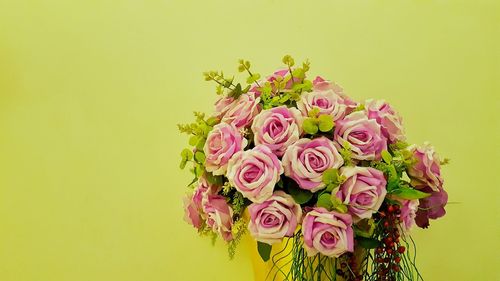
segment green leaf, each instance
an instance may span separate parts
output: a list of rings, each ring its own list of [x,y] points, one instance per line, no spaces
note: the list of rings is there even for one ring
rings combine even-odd
[[[256,73],[248,77],[246,82],[249,84],[251,84],[260,79],[261,75],[260,77],[260,74]]]
[[[356,240],[358,245],[363,248],[368,249],[373,249],[378,247],[381,243],[377,239],[362,237],[357,237]]]
[[[322,207],[328,209],[326,210],[331,210],[333,206],[333,204],[331,198],[331,194],[329,193],[322,193],[318,198],[317,204],[315,204],[319,207]]]
[[[318,131],[318,127],[315,120],[311,118],[306,118],[303,123],[303,128],[305,132],[311,135],[313,135],[317,133]]]
[[[355,226],[354,224],[354,229],[356,236],[360,236],[368,238],[372,237],[373,234],[375,229],[376,225],[373,219],[364,219],[359,221]]]
[[[318,117],[319,125],[319,130],[322,132],[328,132],[332,130],[334,126],[334,122],[332,117],[333,116],[329,115],[324,114],[326,115],[321,115]]]
[[[202,164],[204,163],[206,158],[204,153],[200,151],[198,151],[194,154],[194,158],[196,162]]]
[[[328,184],[334,184],[338,183],[339,177],[339,173],[338,169],[331,168],[324,171],[322,177],[323,183]]]
[[[207,124],[211,126],[213,126],[219,123],[220,121],[220,119],[214,116],[209,118],[206,121]]]
[[[319,108],[317,107],[313,107],[310,111],[309,109],[308,115],[309,117],[314,118],[319,114]]]
[[[235,87],[229,94],[229,96],[234,98],[236,99],[243,93],[241,84],[239,82]]]
[[[337,187],[337,185],[330,183],[331,184],[327,184],[325,191],[330,192],[336,187]]]
[[[181,155],[182,158],[187,160],[191,160],[193,157],[193,153],[190,149],[186,148],[182,150]]]
[[[381,153],[382,159],[388,164],[390,164],[392,160],[392,156],[387,150],[383,150]]]
[[[257,240],[257,244],[258,252],[264,262],[266,262],[270,259],[271,249],[272,251],[272,246],[266,243],[265,243],[258,241]]]
[[[430,194],[415,189],[407,188],[398,188],[391,191],[390,194],[400,198],[402,199],[411,200],[426,198],[426,197],[430,196]]]
[[[187,161],[186,159],[182,159],[179,166],[180,169],[184,169],[186,167]]]
[[[282,62],[287,65],[291,67],[292,66],[294,65],[294,60],[290,55],[286,55],[282,58]]]
[[[309,201],[313,197],[313,193],[309,191],[301,189],[293,180],[290,180],[284,185],[287,186],[288,192],[293,198],[297,204],[303,204]]]
[[[332,195],[330,199],[332,203],[332,208],[341,213],[347,213],[348,209],[347,205],[343,204],[343,202],[337,197],[333,194]]]
[[[195,135],[194,135],[190,137],[189,141],[189,145],[194,146],[198,143],[199,139],[199,137]]]
[[[200,177],[201,177],[204,171],[204,169],[202,165],[198,164],[195,168],[194,171],[195,176],[199,178]]]
[[[215,176],[211,173],[209,172],[205,172],[205,177],[210,184],[220,186],[222,185],[223,180],[222,176]]]
[[[196,149],[200,151],[203,151],[206,140],[205,138],[200,138],[198,141],[197,145],[196,143]]]

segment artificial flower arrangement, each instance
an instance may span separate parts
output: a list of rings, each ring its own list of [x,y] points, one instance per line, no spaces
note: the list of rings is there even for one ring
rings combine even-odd
[[[195,179],[188,185],[193,189],[185,199],[185,220],[205,235],[219,236],[228,243],[230,256],[234,255],[236,245],[247,230],[257,242],[258,251],[265,262],[270,259],[271,245],[285,241],[293,243],[272,258],[276,268],[273,279],[280,274],[287,280],[423,280],[415,265],[415,245],[408,232],[415,225],[427,229],[430,220],[443,217],[448,194],[443,189],[440,165],[444,164],[430,145],[416,146],[407,144],[401,117],[390,105],[382,100],[353,101],[340,86],[319,76],[312,80],[306,79],[310,66],[307,61],[298,67],[290,56],[285,56],[282,61],[286,66],[264,79],[258,74],[251,72],[249,61],[239,60],[239,71],[249,73],[245,84],[237,83],[220,72],[213,71],[204,73],[206,81],[216,81],[218,98],[213,115],[195,113],[196,122],[179,126],[180,131],[190,135],[189,144],[193,147],[182,150],[181,169],[190,161]],[[289,260],[280,266],[279,260]]]

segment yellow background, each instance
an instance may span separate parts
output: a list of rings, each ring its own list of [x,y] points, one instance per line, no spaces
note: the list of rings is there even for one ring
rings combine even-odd
[[[190,122],[192,110],[209,111],[215,98],[214,86],[203,81],[201,72],[214,68],[236,73],[237,58],[250,58],[256,70],[264,74],[279,66],[282,55],[291,54],[298,60],[310,58],[313,72],[338,81],[355,99],[384,98],[392,103],[404,117],[410,142],[431,141],[442,155],[453,159],[443,170],[451,202],[446,218],[433,222],[429,231],[415,231],[419,253],[418,264],[427,280],[499,280],[499,152],[499,6],[492,1],[383,1],[271,1],[91,0],[84,1],[56,0],[0,0],[0,281],[15,281],[254,280],[248,245],[244,243],[231,263],[221,242],[213,248],[208,239],[199,239],[193,228],[184,223],[181,199],[191,175],[178,170],[179,152],[188,140],[176,132],[175,123]]]

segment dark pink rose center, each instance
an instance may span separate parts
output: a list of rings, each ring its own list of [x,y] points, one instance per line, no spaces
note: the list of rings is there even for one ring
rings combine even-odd
[[[362,142],[365,142],[369,140],[369,136],[366,132],[362,131],[355,131],[350,134],[350,136],[357,139]]]
[[[262,218],[261,220],[262,226],[269,228],[272,227],[276,226],[280,224],[280,219],[273,214],[265,213]]]
[[[371,204],[373,199],[371,195],[364,193],[360,193],[356,198],[356,203],[359,205],[364,206],[369,205]]]
[[[330,105],[330,103],[328,99],[322,98],[318,98],[317,100],[316,98],[315,105],[317,106],[324,109],[328,108]]]
[[[307,156],[308,161],[311,167],[312,168],[316,170],[325,166],[324,160],[316,155],[312,153],[309,153]]]
[[[215,134],[210,141],[210,149],[212,152],[216,152],[220,150],[222,148],[223,144],[222,136],[219,134]]]
[[[249,183],[254,181],[261,176],[262,172],[257,166],[249,164],[252,166],[246,170],[243,175],[243,179],[247,182]]]
[[[336,245],[337,241],[337,238],[329,232],[325,232],[321,237],[321,242],[324,246],[328,247],[332,247]]]
[[[271,137],[274,138],[282,133],[284,129],[284,127],[282,123],[278,121],[277,121],[269,123],[269,127],[268,132]]]

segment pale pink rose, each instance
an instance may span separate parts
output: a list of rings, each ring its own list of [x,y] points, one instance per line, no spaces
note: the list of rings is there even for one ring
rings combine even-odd
[[[358,103],[354,101],[348,96],[345,94],[343,88],[339,85],[332,81],[325,80],[321,76],[317,76],[313,81],[313,91],[317,92],[332,91],[341,98],[342,104],[346,105],[346,114],[348,114],[352,112],[358,105]]]
[[[259,103],[261,99],[253,94],[249,93],[240,95],[237,100],[231,97],[224,97],[218,100],[215,105],[215,116],[221,118],[221,122],[232,124],[237,128],[240,129],[244,128],[248,126],[252,123],[253,119],[260,111],[261,107]]]
[[[258,241],[269,244],[281,242],[283,237],[289,237],[293,236],[296,228],[302,217],[302,210],[299,204],[295,203],[294,199],[289,195],[282,191],[276,191],[270,198],[261,203],[253,203],[248,207],[250,215],[250,221],[248,227],[252,236]]]
[[[268,147],[279,157],[283,155],[287,147],[294,143],[299,139],[302,132],[301,128],[302,118],[299,111],[294,108],[288,108],[284,106],[277,107],[262,111],[256,116],[252,124],[251,128],[254,134],[254,141],[256,145],[264,145]]]
[[[331,257],[338,257],[347,252],[354,252],[354,235],[352,227],[352,217],[348,214],[344,214],[332,211],[330,212],[323,208],[315,208],[305,215],[302,225],[302,229],[304,241],[304,247],[309,257],[319,253]]]
[[[429,197],[418,200],[420,202],[418,211],[417,211],[415,220],[417,225],[422,228],[427,228],[429,225],[429,218],[434,220],[444,216],[446,213],[445,207],[448,201],[448,195],[446,191],[439,185],[438,191],[434,191],[428,186],[420,190],[431,194]]]
[[[184,203],[185,213],[184,220],[195,227],[200,230],[206,218],[206,215],[203,210],[203,205],[209,195],[217,194],[221,187],[209,184],[204,177],[199,177],[198,184],[193,193],[194,194],[187,195],[184,199]]]
[[[331,168],[338,168],[343,165],[344,161],[340,154],[338,152],[333,142],[324,137],[313,139],[301,139],[289,146],[284,155],[282,160],[284,168],[285,175],[295,180],[300,188],[315,192],[325,187],[325,185],[322,180],[322,176],[324,171]]]
[[[184,220],[189,224],[190,224],[199,230],[202,228],[204,220],[203,221],[202,215],[198,207],[193,200],[193,195],[191,194],[186,196],[183,200],[184,204],[184,211],[185,209]]]
[[[274,94],[277,90],[273,83],[275,80],[280,79],[282,80],[289,76],[289,72],[288,68],[283,68],[275,71],[273,74],[269,76],[265,79],[258,81],[259,85],[255,82],[252,87],[249,91],[250,93],[254,93],[256,97],[260,97],[261,93],[261,88],[260,90],[259,84],[262,88],[266,82],[270,82],[272,87],[272,94]],[[292,89],[294,83],[298,83],[300,79],[296,78],[290,77],[285,86],[284,89],[280,90],[284,92]]]
[[[443,183],[440,170],[440,160],[437,154],[434,149],[429,143],[425,143],[422,147],[413,146],[409,148],[413,155],[416,162],[407,170],[409,176],[410,176],[412,185],[417,188],[420,189],[427,187],[430,187],[433,191],[438,192]]]
[[[214,128],[208,135],[204,148],[204,152],[206,157],[205,166],[206,170],[213,173],[215,175],[222,175],[226,172],[228,160],[237,152],[245,150],[243,149],[247,144],[247,140],[243,137],[235,126],[225,123],[221,123],[213,127]]]
[[[400,215],[401,225],[403,230],[408,231],[412,228],[415,223],[416,214],[418,210],[419,204],[419,200],[411,200],[399,199],[397,200],[401,203],[400,210]]]
[[[337,85],[324,80],[320,77],[317,77],[314,81],[313,91],[301,94],[301,98],[297,103],[297,107],[304,117],[309,116],[309,112],[314,109],[318,109],[318,115],[331,115],[334,121],[344,118],[344,116],[352,112],[352,111],[357,105],[345,95],[343,94],[342,89]]]
[[[402,119],[400,115],[387,103],[383,100],[375,100],[371,99],[366,101],[365,102],[365,110],[367,114],[369,119],[373,119],[377,121],[377,123],[381,125],[381,129],[384,136],[392,143],[399,141],[404,141],[406,138],[404,133],[404,129],[402,123]]]
[[[376,121],[368,118],[364,111],[357,111],[359,112],[354,112],[348,115],[342,120],[337,121],[334,134],[334,137],[338,144],[345,147],[347,142],[352,152],[352,158],[358,160],[379,160],[381,157],[381,152],[387,149],[387,140],[383,135],[381,131],[381,126]]]
[[[373,213],[377,212],[384,200],[386,193],[386,180],[383,173],[379,170],[369,167],[344,167],[340,170],[342,177],[343,175],[346,179],[339,187],[333,190],[332,195],[340,199],[344,204],[348,205],[349,214],[351,213],[355,222],[367,218],[371,218]]]
[[[280,161],[274,153],[267,147],[263,145],[259,145],[250,150],[236,153],[230,160],[228,166],[227,176],[229,183],[233,186],[247,198],[254,202],[261,203],[270,197],[273,193],[274,187],[279,180],[280,176],[283,172],[283,168]]]
[[[203,210],[207,217],[206,222],[207,226],[211,228],[213,232],[219,233],[225,241],[229,241],[233,239],[232,233],[233,217],[233,210],[228,204],[225,197],[220,195],[208,195],[206,200],[203,205]]]

